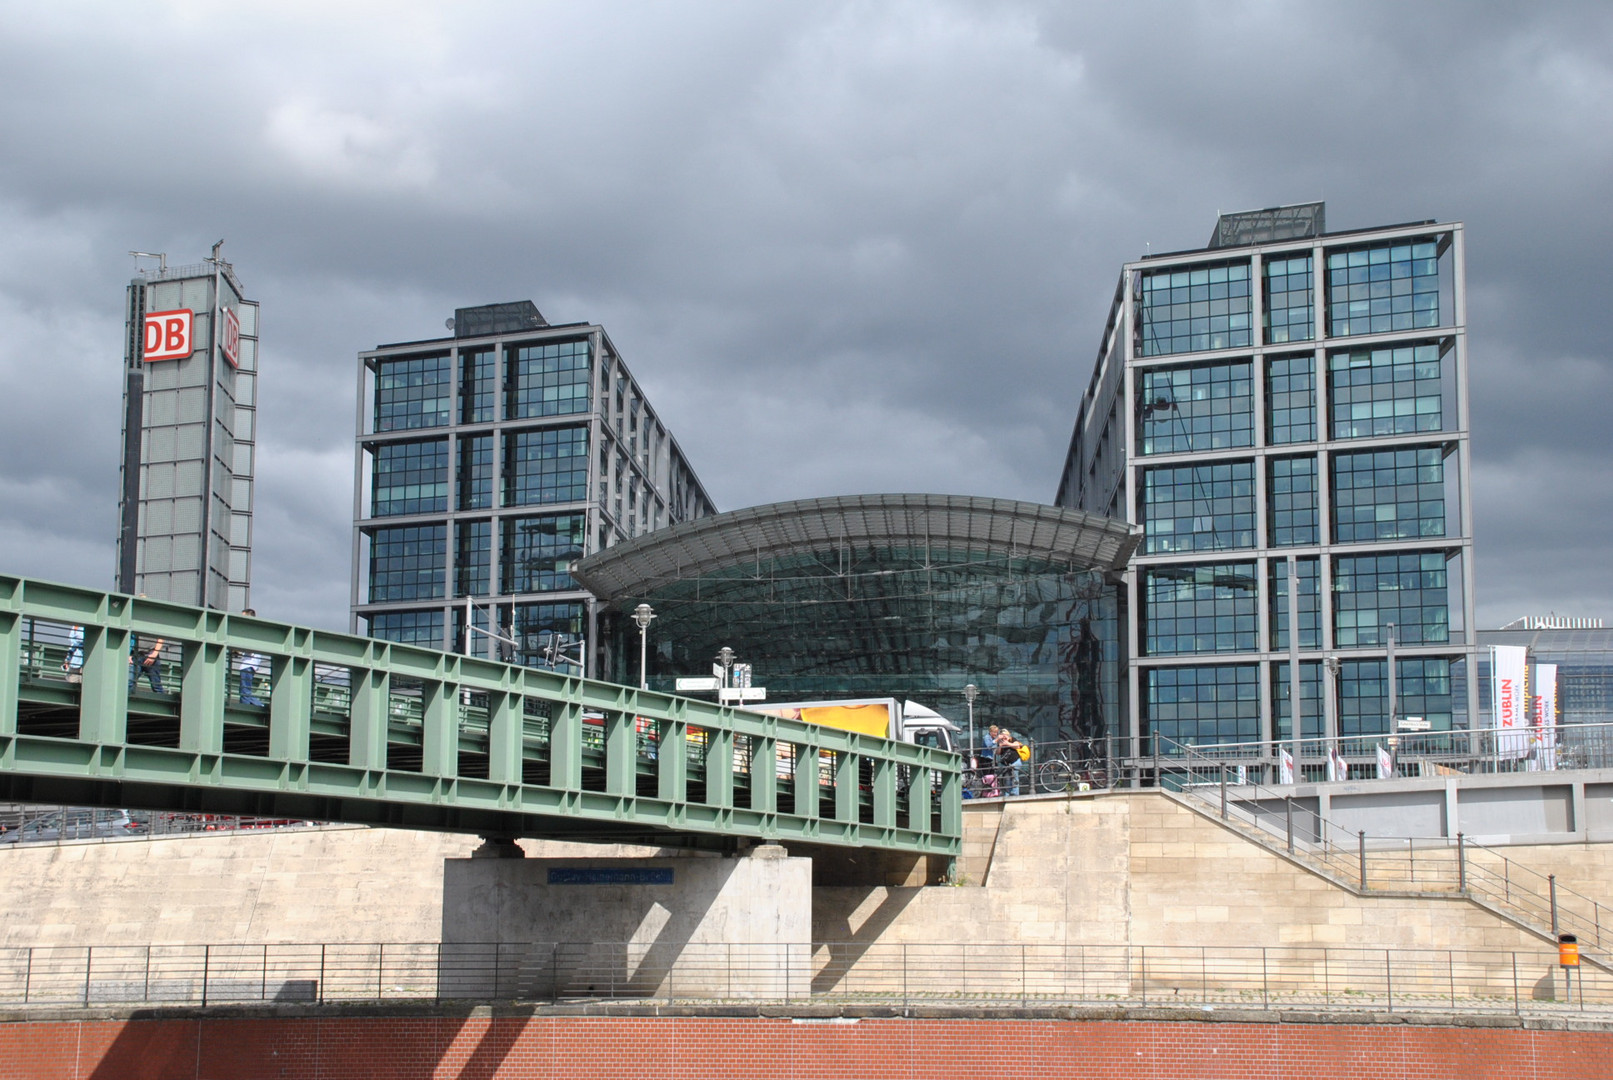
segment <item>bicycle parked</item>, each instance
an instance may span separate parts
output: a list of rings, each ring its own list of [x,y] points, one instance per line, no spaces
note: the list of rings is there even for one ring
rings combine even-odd
[[[1055,793],[1101,789],[1107,786],[1107,770],[1103,759],[1095,756],[1083,756],[1071,753],[1074,746],[1053,751],[1038,764],[1036,770],[1036,786],[1039,791]]]

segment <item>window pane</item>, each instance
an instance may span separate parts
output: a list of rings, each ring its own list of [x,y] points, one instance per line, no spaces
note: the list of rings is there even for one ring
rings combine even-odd
[[[377,363],[375,379],[375,432],[440,426],[448,424],[451,381],[450,357],[444,354],[381,361]]]
[[[1243,262],[1140,274],[1137,301],[1138,354],[1145,356],[1229,348],[1248,348],[1251,343],[1251,299],[1249,262]]]

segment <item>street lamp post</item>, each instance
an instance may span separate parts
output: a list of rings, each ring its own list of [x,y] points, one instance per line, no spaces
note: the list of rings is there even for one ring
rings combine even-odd
[[[646,603],[639,603],[633,612],[632,617],[640,632],[641,646],[640,669],[640,690],[647,690],[647,630],[652,620],[656,617],[651,606]]]
[[[967,759],[972,763],[973,757],[976,752],[976,745],[974,717],[974,704],[980,690],[974,683],[969,683],[964,687],[962,692],[967,704],[968,712],[969,738],[969,748],[967,752]]]
[[[1388,691],[1389,732],[1394,735],[1398,730],[1397,720],[1398,704],[1397,696],[1396,647],[1396,624],[1389,621],[1386,625],[1387,631],[1387,655],[1386,659]]]
[[[735,652],[730,647],[724,646],[718,650],[716,658],[723,669],[723,673],[718,696],[720,705],[728,696],[726,692],[729,686],[730,670],[734,664]]]

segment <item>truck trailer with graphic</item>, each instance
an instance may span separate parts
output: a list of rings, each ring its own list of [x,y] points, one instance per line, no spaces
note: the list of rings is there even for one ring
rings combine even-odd
[[[773,716],[954,752],[959,751],[957,726],[939,713],[911,700],[900,702],[895,697],[774,703],[751,707],[751,711]]]

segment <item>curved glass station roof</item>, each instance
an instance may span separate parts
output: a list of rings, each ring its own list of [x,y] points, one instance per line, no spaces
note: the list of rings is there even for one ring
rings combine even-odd
[[[707,517],[635,538],[573,564],[571,574],[605,603],[600,629],[604,673],[620,682],[638,682],[639,632],[629,613],[643,601],[657,614],[648,633],[648,682],[669,691],[678,676],[708,676],[718,649],[731,647],[772,701],[885,696],[912,698],[965,725],[964,684],[978,685],[977,724],[1004,723],[1036,739],[1094,739],[1106,735],[1119,688],[1120,654],[1114,592],[1105,575],[1124,567],[1140,537],[1130,525],[1096,515],[1019,501],[959,496],[900,494],[834,497],[773,504]]]

